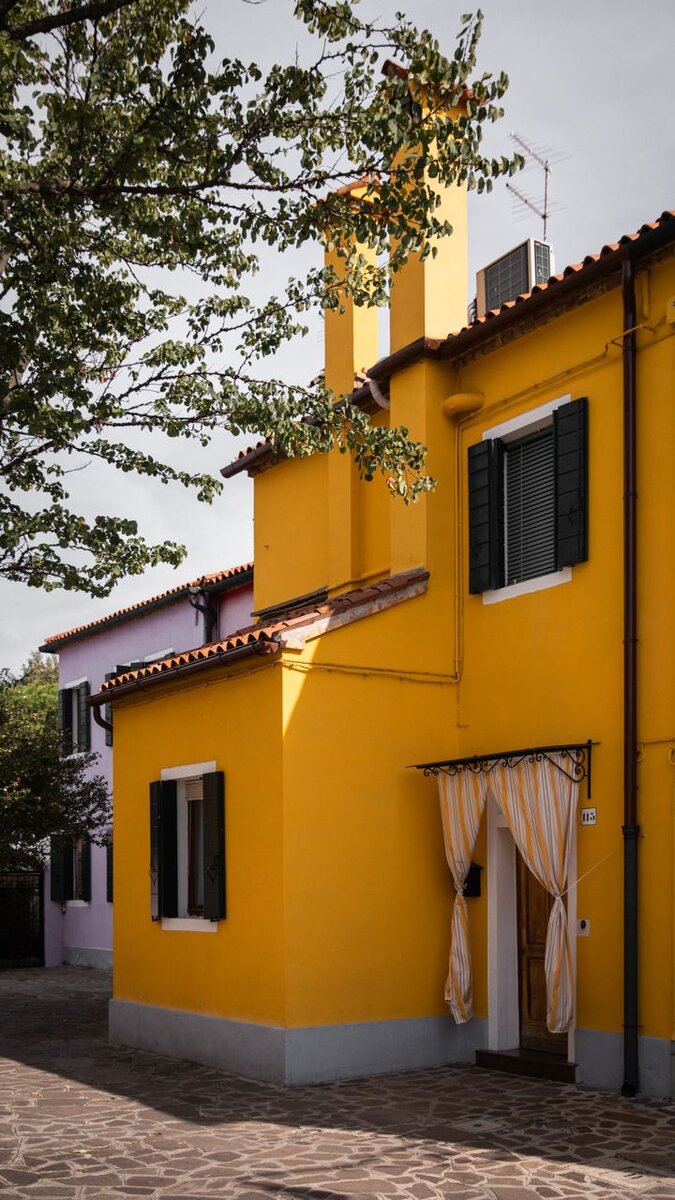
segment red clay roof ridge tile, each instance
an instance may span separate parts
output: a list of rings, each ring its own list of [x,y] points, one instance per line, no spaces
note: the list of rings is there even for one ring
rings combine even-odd
[[[120,609],[112,613],[61,633],[47,637],[40,649],[51,651],[58,649],[59,645],[100,631],[111,624],[140,617],[147,608],[177,602],[192,587],[202,587],[212,588],[221,583],[251,574],[254,568],[253,562],[248,562],[237,566],[206,574],[131,605]]]
[[[177,654],[139,669],[128,671],[102,684],[99,695],[106,695],[125,685],[165,675],[208,659],[225,661],[229,653],[249,646],[278,644],[283,631],[297,629],[328,617],[337,616],[352,609],[356,610],[389,593],[396,593],[430,577],[426,568],[418,567],[338,595],[322,603],[267,623],[246,626],[215,642]]]
[[[408,365],[412,358],[408,352],[414,350],[420,358],[427,354],[440,357],[450,357],[456,343],[461,344],[471,331],[485,327],[501,315],[528,303],[535,297],[553,288],[553,292],[570,277],[581,274],[607,256],[616,253],[628,244],[636,242],[665,225],[675,220],[675,209],[666,209],[654,221],[645,223],[636,231],[622,235],[616,242],[606,243],[599,252],[587,254],[580,262],[567,265],[559,272],[531,289],[476,318],[469,324],[451,332],[443,339],[420,338],[414,343],[378,361],[365,373],[380,384],[403,365]],[[269,443],[259,442],[243,451],[220,472],[227,478],[253,467],[258,463],[271,465],[277,457]],[[389,362],[395,358],[399,365],[388,366]]]

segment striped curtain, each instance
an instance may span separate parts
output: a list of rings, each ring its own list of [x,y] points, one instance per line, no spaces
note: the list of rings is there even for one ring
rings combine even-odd
[[[490,783],[525,864],[541,884],[554,898],[548,924],[545,952],[545,966],[547,1001],[547,1027],[551,1033],[564,1033],[571,1027],[573,1019],[573,990],[571,958],[566,910],[563,897],[567,887],[570,853],[575,824],[578,784],[560,770],[556,762],[566,771],[570,765],[559,754],[551,753],[550,760],[534,761],[525,758],[514,768],[499,767],[490,775]]]
[[[472,1017],[472,990],[470,945],[467,906],[463,891],[476,843],[487,794],[485,777],[466,771],[461,771],[451,776],[441,772],[438,777],[443,832],[446,856],[456,891],[452,917],[449,968],[445,989],[445,998],[457,1023],[467,1022]]]

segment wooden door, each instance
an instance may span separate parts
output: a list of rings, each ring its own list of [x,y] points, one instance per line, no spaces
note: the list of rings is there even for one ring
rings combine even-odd
[[[517,853],[518,942],[519,970],[520,1048],[567,1056],[567,1034],[551,1034],[546,1027],[546,991],[544,963],[546,932],[553,898],[540,884],[526,866],[521,856]]]

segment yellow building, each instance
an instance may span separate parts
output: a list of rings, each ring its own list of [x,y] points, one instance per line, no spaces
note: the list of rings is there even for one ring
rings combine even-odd
[[[114,704],[116,895],[111,1039],[279,1082],[321,1080],[458,1061],[484,1064],[663,1095],[673,1095],[675,1037],[675,608],[675,214],[669,213],[460,330],[466,272],[465,196],[458,190],[445,199],[457,232],[446,255],[407,265],[391,296],[391,351],[354,395],[376,421],[404,425],[425,444],[436,489],[411,507],[390,499],[383,482],[361,483],[344,455],[280,462],[264,444],[244,453],[224,473],[246,470],[255,478],[255,625],[220,642],[112,680],[92,704]],[[326,321],[326,382],[337,392],[351,392],[355,373],[377,357],[375,315],[348,307]],[[448,1009],[444,994],[452,932],[454,944]],[[452,881],[437,802],[440,784]]]

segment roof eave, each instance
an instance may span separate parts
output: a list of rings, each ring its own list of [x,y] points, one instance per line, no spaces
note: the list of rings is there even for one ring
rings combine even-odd
[[[655,228],[631,237],[622,238],[615,250],[600,254],[596,261],[584,262],[579,270],[568,268],[561,278],[554,278],[544,286],[513,302],[510,307],[487,317],[481,321],[443,339],[422,336],[379,360],[367,371],[367,376],[379,384],[385,384],[397,373],[424,360],[455,361],[471,353],[478,347],[486,353],[500,345],[504,335],[515,336],[544,313],[551,320],[563,305],[581,301],[614,275],[620,275],[622,261],[629,256],[635,262],[652,256],[675,241],[675,216],[664,212]],[[254,474],[273,465],[283,457],[275,453],[270,446],[264,445],[223,468],[221,474],[228,479],[244,471]],[[367,385],[353,392],[349,398],[353,403],[365,406],[373,400]]]
[[[198,584],[186,584],[178,590],[139,605],[130,610],[110,616],[81,629],[45,643],[39,647],[41,653],[57,653],[68,645],[102,633],[120,624],[144,617],[159,609],[181,601],[190,595],[190,589]],[[248,567],[238,573],[216,582],[203,584],[203,590],[211,596],[233,590],[252,581],[254,567]]]
[[[168,683],[203,670],[219,667],[227,668],[247,658],[259,657],[269,657],[280,651],[280,643],[274,638],[257,641],[225,651],[217,651],[207,657],[134,680],[107,689],[89,697],[87,702],[93,709],[98,709],[103,705],[113,702],[118,698],[161,683]]]

